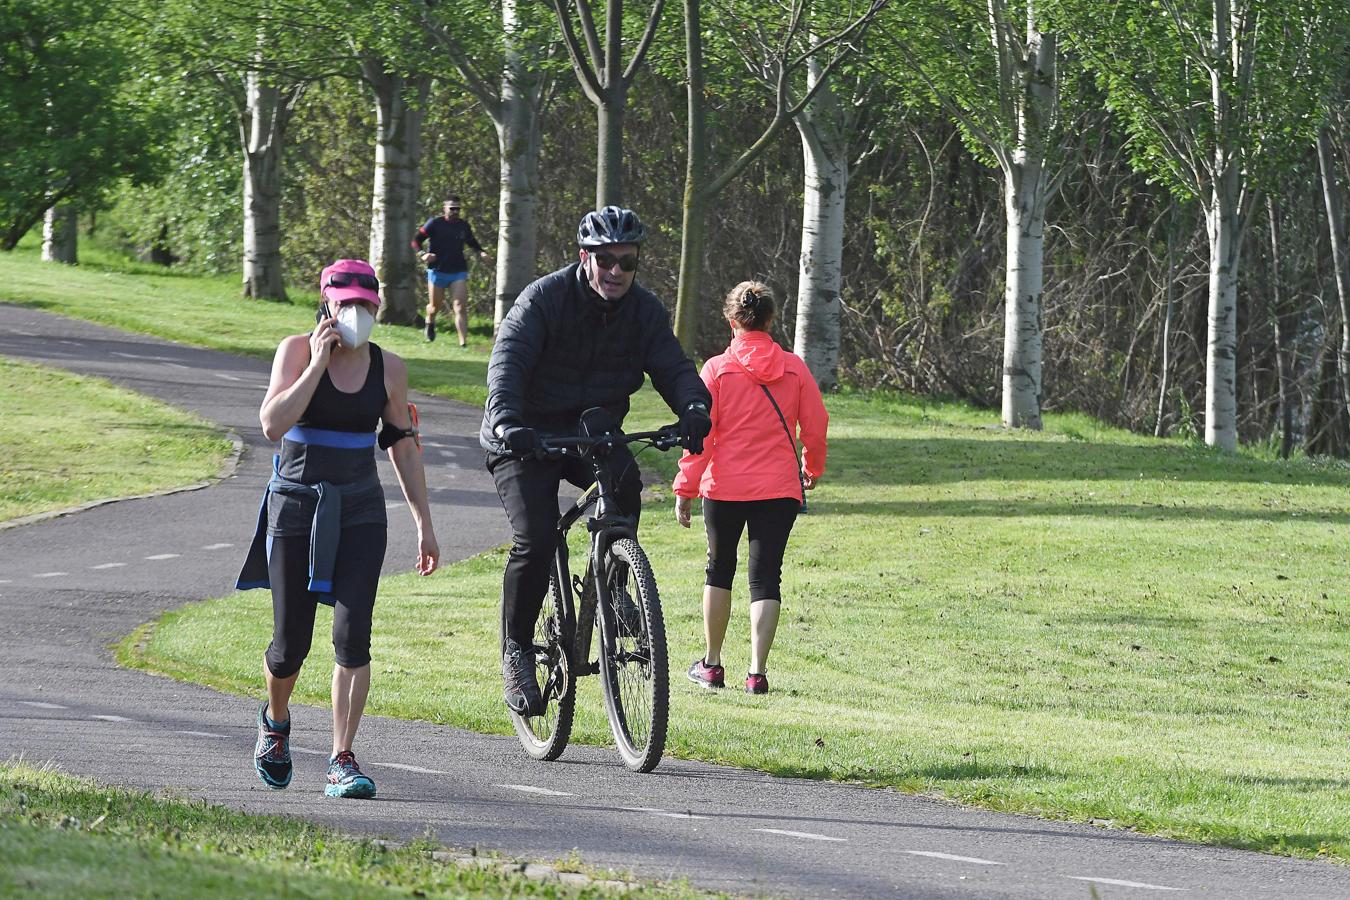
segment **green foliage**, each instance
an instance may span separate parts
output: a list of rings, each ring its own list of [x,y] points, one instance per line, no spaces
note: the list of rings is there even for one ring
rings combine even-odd
[[[1046,9],[1105,93],[1107,104],[1122,119],[1131,136],[1132,164],[1165,183],[1179,199],[1204,197],[1219,168],[1237,167],[1249,183],[1258,186],[1291,165],[1313,139],[1323,116],[1323,102],[1344,58],[1350,27],[1350,9],[1340,0],[1224,0],[1223,7],[1231,11],[1222,33],[1215,31],[1215,0],[1130,0],[1105,4],[1096,0],[1047,0]]]
[[[95,0],[0,0],[0,155],[0,249],[9,250],[56,203],[68,200],[87,206],[97,205],[104,191],[123,178],[142,184],[154,178],[163,159],[159,152],[164,110],[143,100],[131,54],[131,36],[117,28],[108,6]]]

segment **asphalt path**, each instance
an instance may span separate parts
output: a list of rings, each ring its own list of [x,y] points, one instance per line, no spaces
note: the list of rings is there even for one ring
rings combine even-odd
[[[258,781],[251,764],[257,698],[244,698],[116,667],[108,646],[138,626],[187,601],[228,594],[249,538],[273,451],[256,423],[268,365],[0,304],[0,354],[102,377],[218,422],[241,438],[244,450],[234,474],[202,489],[113,503],[0,531],[0,607],[7,647],[0,655],[0,758],[19,758],[111,784],[173,792],[252,812],[300,817],[354,832],[407,840],[430,835],[447,845],[548,861],[576,852],[584,862],[656,879],[687,877],[696,886],[739,892],[795,896],[956,898],[1117,898],[1183,894],[1214,897],[1350,898],[1350,868],[1163,840],[1120,831],[958,807],[940,800],[830,783],[776,778],[744,770],[670,759],[649,776],[628,773],[611,748],[570,747],[561,761],[543,765],[525,757],[514,737],[483,735],[431,724],[367,716],[360,731],[360,761],[379,783],[378,801],[332,801],[321,793],[330,724],[327,709],[293,706],[295,780],[286,792],[270,792]],[[423,395],[419,403],[433,512],[444,558],[451,561],[502,543],[509,532],[476,443],[478,409]],[[409,515],[393,508],[386,572],[410,569],[415,545]],[[390,502],[402,499],[387,462],[380,463]],[[690,715],[678,689],[673,692],[673,716]],[[310,664],[329,666],[320,635]]]

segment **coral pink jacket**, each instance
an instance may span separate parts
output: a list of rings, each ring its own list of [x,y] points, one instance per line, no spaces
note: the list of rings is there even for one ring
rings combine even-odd
[[[801,497],[796,452],[761,385],[767,385],[794,436],[799,436],[803,446],[802,467],[815,479],[824,473],[828,416],[817,385],[804,361],[779,347],[766,331],[745,331],[734,337],[726,352],[705,362],[700,375],[712,394],[712,429],[701,455],[684,454],[672,488],[678,496],[737,501]]]

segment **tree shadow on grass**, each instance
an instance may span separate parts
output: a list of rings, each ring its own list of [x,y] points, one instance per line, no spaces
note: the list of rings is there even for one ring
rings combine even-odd
[[[1227,508],[1210,506],[1168,506],[1149,504],[1043,502],[1011,500],[933,501],[867,501],[857,502],[835,501],[812,502],[810,510],[823,516],[881,516],[901,518],[1038,518],[1083,517],[1137,521],[1194,521],[1300,523],[1338,525],[1350,523],[1350,512],[1296,511]]]
[[[1350,468],[1318,470],[1304,462],[1283,463],[1240,456],[1223,456],[1216,451],[1161,443],[1155,446],[1038,440],[935,438],[834,438],[830,442],[828,481],[848,485],[905,485],[961,483],[979,481],[1103,481],[1170,480],[1181,482],[1215,482],[1350,486]]]

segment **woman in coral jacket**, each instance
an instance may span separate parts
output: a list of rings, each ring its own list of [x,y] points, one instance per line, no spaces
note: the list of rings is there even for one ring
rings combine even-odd
[[[709,551],[703,600],[706,653],[688,668],[689,680],[708,688],[721,688],[726,683],[721,651],[731,611],[731,592],[741,534],[748,530],[752,660],[745,684],[748,693],[767,693],[766,662],[779,622],[781,569],[788,537],[804,501],[804,490],[811,490],[824,472],[828,418],[817,384],[803,360],[778,346],[768,332],[776,308],[772,294],[765,284],[747,281],[736,286],[726,298],[723,311],[734,336],[726,352],[707,361],[700,375],[713,395],[712,429],[702,454],[684,454],[673,488],[677,496],[676,515],[681,526],[690,527],[692,498],[701,495]],[[796,444],[798,432],[804,449],[799,468]]]

